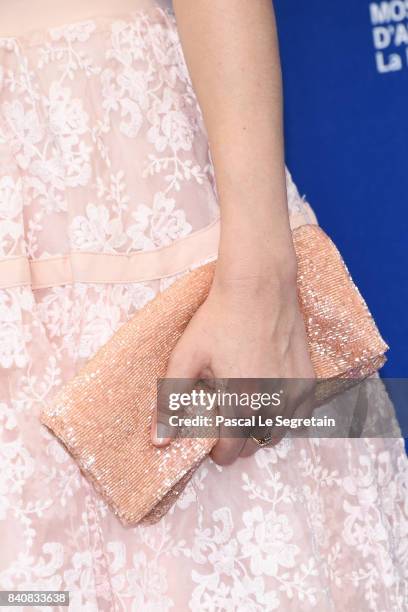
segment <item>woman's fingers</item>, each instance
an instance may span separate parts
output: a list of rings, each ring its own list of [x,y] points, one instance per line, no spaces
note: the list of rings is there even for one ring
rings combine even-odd
[[[286,381],[286,387],[282,379],[281,384],[285,389],[285,394],[287,398],[287,404],[278,411],[284,419],[289,419],[294,418],[302,420],[311,416],[315,407],[314,400],[315,380],[311,379],[291,379]],[[265,446],[269,448],[275,446],[289,432],[289,426],[273,426],[270,430],[263,433],[271,437],[271,441]],[[253,455],[260,447],[254,439],[248,438],[240,453],[240,457],[247,457]],[[302,432],[303,437],[306,437],[307,428],[303,427],[297,430]]]
[[[246,441],[246,438],[221,438],[217,443],[212,450],[210,455],[214,462],[222,466],[228,465],[234,462],[239,455]]]
[[[170,397],[180,396],[183,392],[190,394],[199,375],[200,369],[199,360],[189,351],[182,350],[176,346],[171,356],[165,376],[158,387],[157,400],[157,404],[156,408],[153,412],[151,428],[151,439],[153,444],[158,447],[163,447],[168,445],[172,439],[176,437],[177,433],[177,428],[169,425],[169,417],[173,414],[177,414],[172,408],[169,401]]]
[[[164,437],[164,431],[160,430],[162,426],[158,426],[157,412],[155,409],[153,412],[151,426],[151,438],[153,445],[159,447],[163,447],[168,445],[171,441],[171,437]]]

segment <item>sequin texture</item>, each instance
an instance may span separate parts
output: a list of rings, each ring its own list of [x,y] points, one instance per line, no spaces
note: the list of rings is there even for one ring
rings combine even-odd
[[[41,420],[63,443],[77,461],[83,472],[125,525],[157,521],[170,508],[195,470],[214,445],[215,438],[177,438],[165,449],[154,448],[150,440],[150,425],[156,398],[157,380],[165,375],[167,363],[174,347],[191,318],[208,295],[216,263],[212,262],[196,269],[177,281],[125,323],[70,382],[62,388],[42,413]],[[382,339],[363,299],[355,286],[335,245],[317,225],[304,225],[293,230],[293,239],[298,261],[298,287],[299,299],[306,325],[310,355],[318,379],[362,378],[376,371],[384,363],[387,346]]]

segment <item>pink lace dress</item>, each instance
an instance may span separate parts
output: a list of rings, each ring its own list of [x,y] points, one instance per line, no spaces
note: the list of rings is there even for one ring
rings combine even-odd
[[[124,529],[82,477],[74,462],[37,420],[41,407],[127,319],[182,273],[217,255],[219,212],[205,131],[182,54],[172,13],[153,6],[151,10],[110,18],[96,18],[19,37],[0,39],[0,589],[70,590],[72,611],[249,611],[369,610],[387,612],[407,610],[404,590],[408,553],[407,463],[401,439],[313,440],[283,440],[276,448],[266,449],[223,470],[207,459],[169,514],[155,526]],[[291,225],[316,221],[312,212],[287,175]],[[350,390],[344,410],[356,400]],[[382,409],[393,413],[384,394]]]

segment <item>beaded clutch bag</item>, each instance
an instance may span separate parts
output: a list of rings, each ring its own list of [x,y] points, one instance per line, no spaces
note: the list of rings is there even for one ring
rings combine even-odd
[[[215,266],[214,261],[194,270],[178,280],[125,323],[72,380],[65,385],[42,412],[41,420],[59,439],[73,456],[84,474],[125,525],[156,521],[167,512],[196,469],[215,443],[214,439],[175,438],[167,448],[155,448],[150,442],[150,423],[156,403],[157,379],[164,377],[171,352],[190,320],[209,293]],[[373,373],[383,365],[387,346],[382,339],[362,297],[355,286],[337,249],[329,238],[318,226],[304,225],[292,231],[298,266],[298,295],[307,330],[310,355],[317,378],[336,380],[344,378],[363,378]]]

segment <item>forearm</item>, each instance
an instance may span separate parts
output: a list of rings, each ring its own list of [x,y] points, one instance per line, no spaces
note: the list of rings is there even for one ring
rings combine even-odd
[[[289,225],[284,165],[281,74],[275,23],[271,0],[193,0],[174,0],[174,7],[183,48],[193,83],[203,114],[209,138],[221,209],[221,240],[217,273],[227,279],[259,278],[263,282],[277,278],[293,280],[295,272],[295,261]]]

